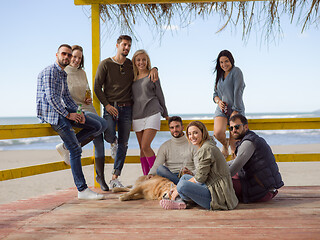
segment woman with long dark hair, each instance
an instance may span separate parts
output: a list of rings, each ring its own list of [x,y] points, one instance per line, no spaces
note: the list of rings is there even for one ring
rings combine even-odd
[[[225,133],[230,117],[236,114],[245,114],[245,109],[243,101],[243,93],[245,85],[242,72],[239,68],[235,66],[235,62],[231,52],[227,50],[222,50],[219,54],[216,61],[216,68],[215,66],[216,77],[213,97],[213,101],[218,105],[214,114],[214,135],[217,140],[222,144],[222,153],[226,159],[229,154],[229,144],[233,155],[235,149],[235,141],[230,134],[229,141],[226,137],[226,133]]]

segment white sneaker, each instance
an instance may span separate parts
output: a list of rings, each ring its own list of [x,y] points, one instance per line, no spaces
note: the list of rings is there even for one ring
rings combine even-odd
[[[61,144],[56,145],[56,149],[59,153],[66,164],[70,166],[70,155],[69,150],[66,149],[63,143],[59,143]]]
[[[115,139],[114,143],[110,144],[111,152],[111,156],[114,160],[115,158],[117,153],[118,145],[118,140],[116,137],[116,141]]]
[[[106,197],[102,194],[99,194],[95,192],[88,188],[86,188],[86,189],[80,192],[78,192],[78,199],[85,200],[101,200],[105,198]]]
[[[120,188],[124,188],[124,187],[120,181],[118,180],[120,179],[113,179],[115,180],[111,180],[109,184],[110,189],[116,188],[116,187]]]

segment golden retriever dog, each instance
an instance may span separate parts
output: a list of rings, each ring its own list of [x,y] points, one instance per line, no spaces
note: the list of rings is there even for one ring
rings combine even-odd
[[[170,198],[170,192],[176,185],[171,181],[166,178],[161,177],[161,176],[156,175],[151,178],[147,179],[149,178],[146,176],[142,176],[137,179],[133,189],[124,188],[122,191],[128,191],[127,193],[120,195],[119,199],[122,201],[133,200],[141,199],[152,200],[160,200],[164,197],[166,198]]]

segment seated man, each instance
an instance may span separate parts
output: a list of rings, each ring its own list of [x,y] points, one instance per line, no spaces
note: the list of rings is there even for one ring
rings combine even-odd
[[[59,152],[64,158],[65,162],[70,161],[71,169],[75,184],[78,191],[78,199],[88,199],[97,200],[104,199],[104,195],[94,192],[88,188],[82,169],[81,160],[82,149],[81,147],[88,143],[105,131],[106,126],[103,126],[90,118],[86,117],[81,110],[77,111],[78,106],[71,97],[67,83],[67,74],[64,70],[66,66],[70,63],[72,52],[71,46],[63,43],[58,49],[56,56],[56,62],[41,71],[38,77],[37,88],[37,96],[36,100],[37,104],[37,116],[41,121],[41,123],[49,123],[53,130],[57,132],[63,141],[66,148],[66,150],[62,144]],[[76,134],[72,127],[82,128],[77,134]]]
[[[189,143],[183,132],[183,126],[181,118],[177,116],[174,116],[169,118],[168,122],[170,131],[172,138],[161,145],[159,150],[155,161],[153,166],[149,172],[149,178],[156,174],[163,177],[167,178],[176,184],[179,182],[179,178],[184,174],[194,175],[196,167],[198,162],[195,158],[195,154],[197,150],[193,145]]]
[[[240,114],[236,114],[230,118],[230,132],[237,142],[235,154],[236,158],[228,164],[231,174],[235,191],[239,201],[244,203],[261,202],[269,201],[276,196],[278,192],[277,189],[281,188],[284,184],[281,177],[278,167],[271,149],[264,139],[255,134],[254,132],[249,130],[248,126],[248,122],[246,118]]]

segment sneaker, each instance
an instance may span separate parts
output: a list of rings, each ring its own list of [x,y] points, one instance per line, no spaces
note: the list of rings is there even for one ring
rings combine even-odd
[[[176,201],[168,199],[162,199],[161,201],[160,199],[160,204],[164,209],[169,210],[178,210],[185,209],[186,207],[186,203],[183,201]]]
[[[56,149],[59,153],[66,164],[70,166],[70,155],[69,150],[66,149],[63,143],[59,143],[61,144],[56,145]]]
[[[109,184],[110,188],[110,189],[117,188],[124,188],[124,187],[120,181],[118,180],[120,179],[113,179],[115,180],[111,180]]]
[[[78,192],[78,199],[85,200],[101,200],[105,198],[106,197],[102,194],[99,194],[95,192],[88,188],[86,188],[86,189],[80,192]]]
[[[116,141],[115,139],[114,143],[110,144],[111,152],[111,156],[114,160],[115,158],[117,153],[118,145],[118,140],[116,137]]]

